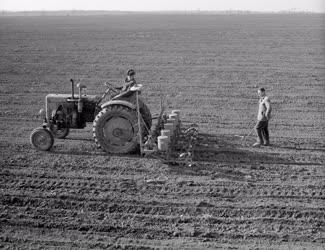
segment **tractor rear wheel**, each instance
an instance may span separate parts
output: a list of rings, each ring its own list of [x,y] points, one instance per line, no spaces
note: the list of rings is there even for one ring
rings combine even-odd
[[[40,127],[33,130],[30,136],[30,141],[34,148],[41,151],[46,151],[50,150],[53,145],[54,141],[54,138],[51,132],[48,130],[42,127]]]
[[[136,111],[124,106],[120,105],[113,105],[107,107],[98,113],[93,123],[93,134],[96,144],[104,150],[109,153],[120,154],[124,154],[134,152],[138,147],[139,142],[138,137],[138,124]]]
[[[150,130],[152,125],[152,118],[150,110],[146,104],[145,104],[141,98],[139,98],[139,104],[140,112],[142,116],[143,120],[145,124],[145,126],[148,130],[147,132],[149,133]],[[118,98],[116,99],[119,100],[123,100],[134,104],[135,106],[136,104],[136,95],[134,94],[131,95],[126,97]]]

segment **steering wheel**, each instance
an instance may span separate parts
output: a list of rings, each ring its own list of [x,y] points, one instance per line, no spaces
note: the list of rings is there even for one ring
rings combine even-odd
[[[115,89],[117,88],[112,84],[108,82],[106,82],[104,83],[106,87],[115,92],[119,92]]]

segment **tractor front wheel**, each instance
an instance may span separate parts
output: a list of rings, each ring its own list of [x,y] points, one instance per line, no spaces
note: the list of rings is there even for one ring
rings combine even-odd
[[[30,141],[34,148],[41,151],[46,151],[50,150],[53,145],[54,141],[54,138],[51,132],[48,130],[42,127],[40,127],[33,130],[30,136]]]

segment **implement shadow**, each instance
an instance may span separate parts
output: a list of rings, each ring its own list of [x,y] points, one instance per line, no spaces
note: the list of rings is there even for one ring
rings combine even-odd
[[[237,138],[234,136],[225,135],[207,134],[202,134],[199,134],[197,142],[194,147],[194,161],[207,162],[232,163],[248,163],[253,165],[256,164],[288,164],[288,161],[280,157],[280,154],[268,152],[268,147],[253,148],[252,146],[247,147],[246,142]]]
[[[171,173],[182,175],[194,175],[199,176],[212,174],[217,176],[235,181],[247,181],[247,173],[240,170],[240,166],[248,166],[253,169],[263,168],[269,164],[286,164],[288,165],[297,163],[293,161],[288,161],[288,159],[281,158],[279,154],[269,152],[267,147],[263,147],[256,149],[251,147],[245,150],[245,142],[239,139],[234,136],[224,135],[208,134],[200,133],[191,153],[193,157],[181,160],[178,156],[188,148],[188,142],[185,137],[179,141],[169,160],[165,162],[169,165]]]

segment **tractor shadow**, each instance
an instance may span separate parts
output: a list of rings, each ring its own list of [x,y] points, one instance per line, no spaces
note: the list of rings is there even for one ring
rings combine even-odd
[[[97,148],[93,139],[92,138],[82,137],[78,135],[78,136],[72,135],[74,136],[69,136],[63,139],[55,139],[54,145],[50,152],[51,154],[60,155],[64,155],[85,156],[109,156],[108,154],[101,150]]]
[[[55,148],[55,149],[50,151],[50,154],[56,155],[60,155],[81,156],[105,156],[109,157],[110,155],[107,154],[107,153],[99,151],[91,151],[93,152],[87,151],[81,151],[72,149],[70,150],[63,150]]]
[[[92,138],[83,138],[79,137],[81,138],[77,137],[79,138],[75,137],[68,137],[63,140],[70,141],[81,141],[90,142],[94,142],[94,139]]]

